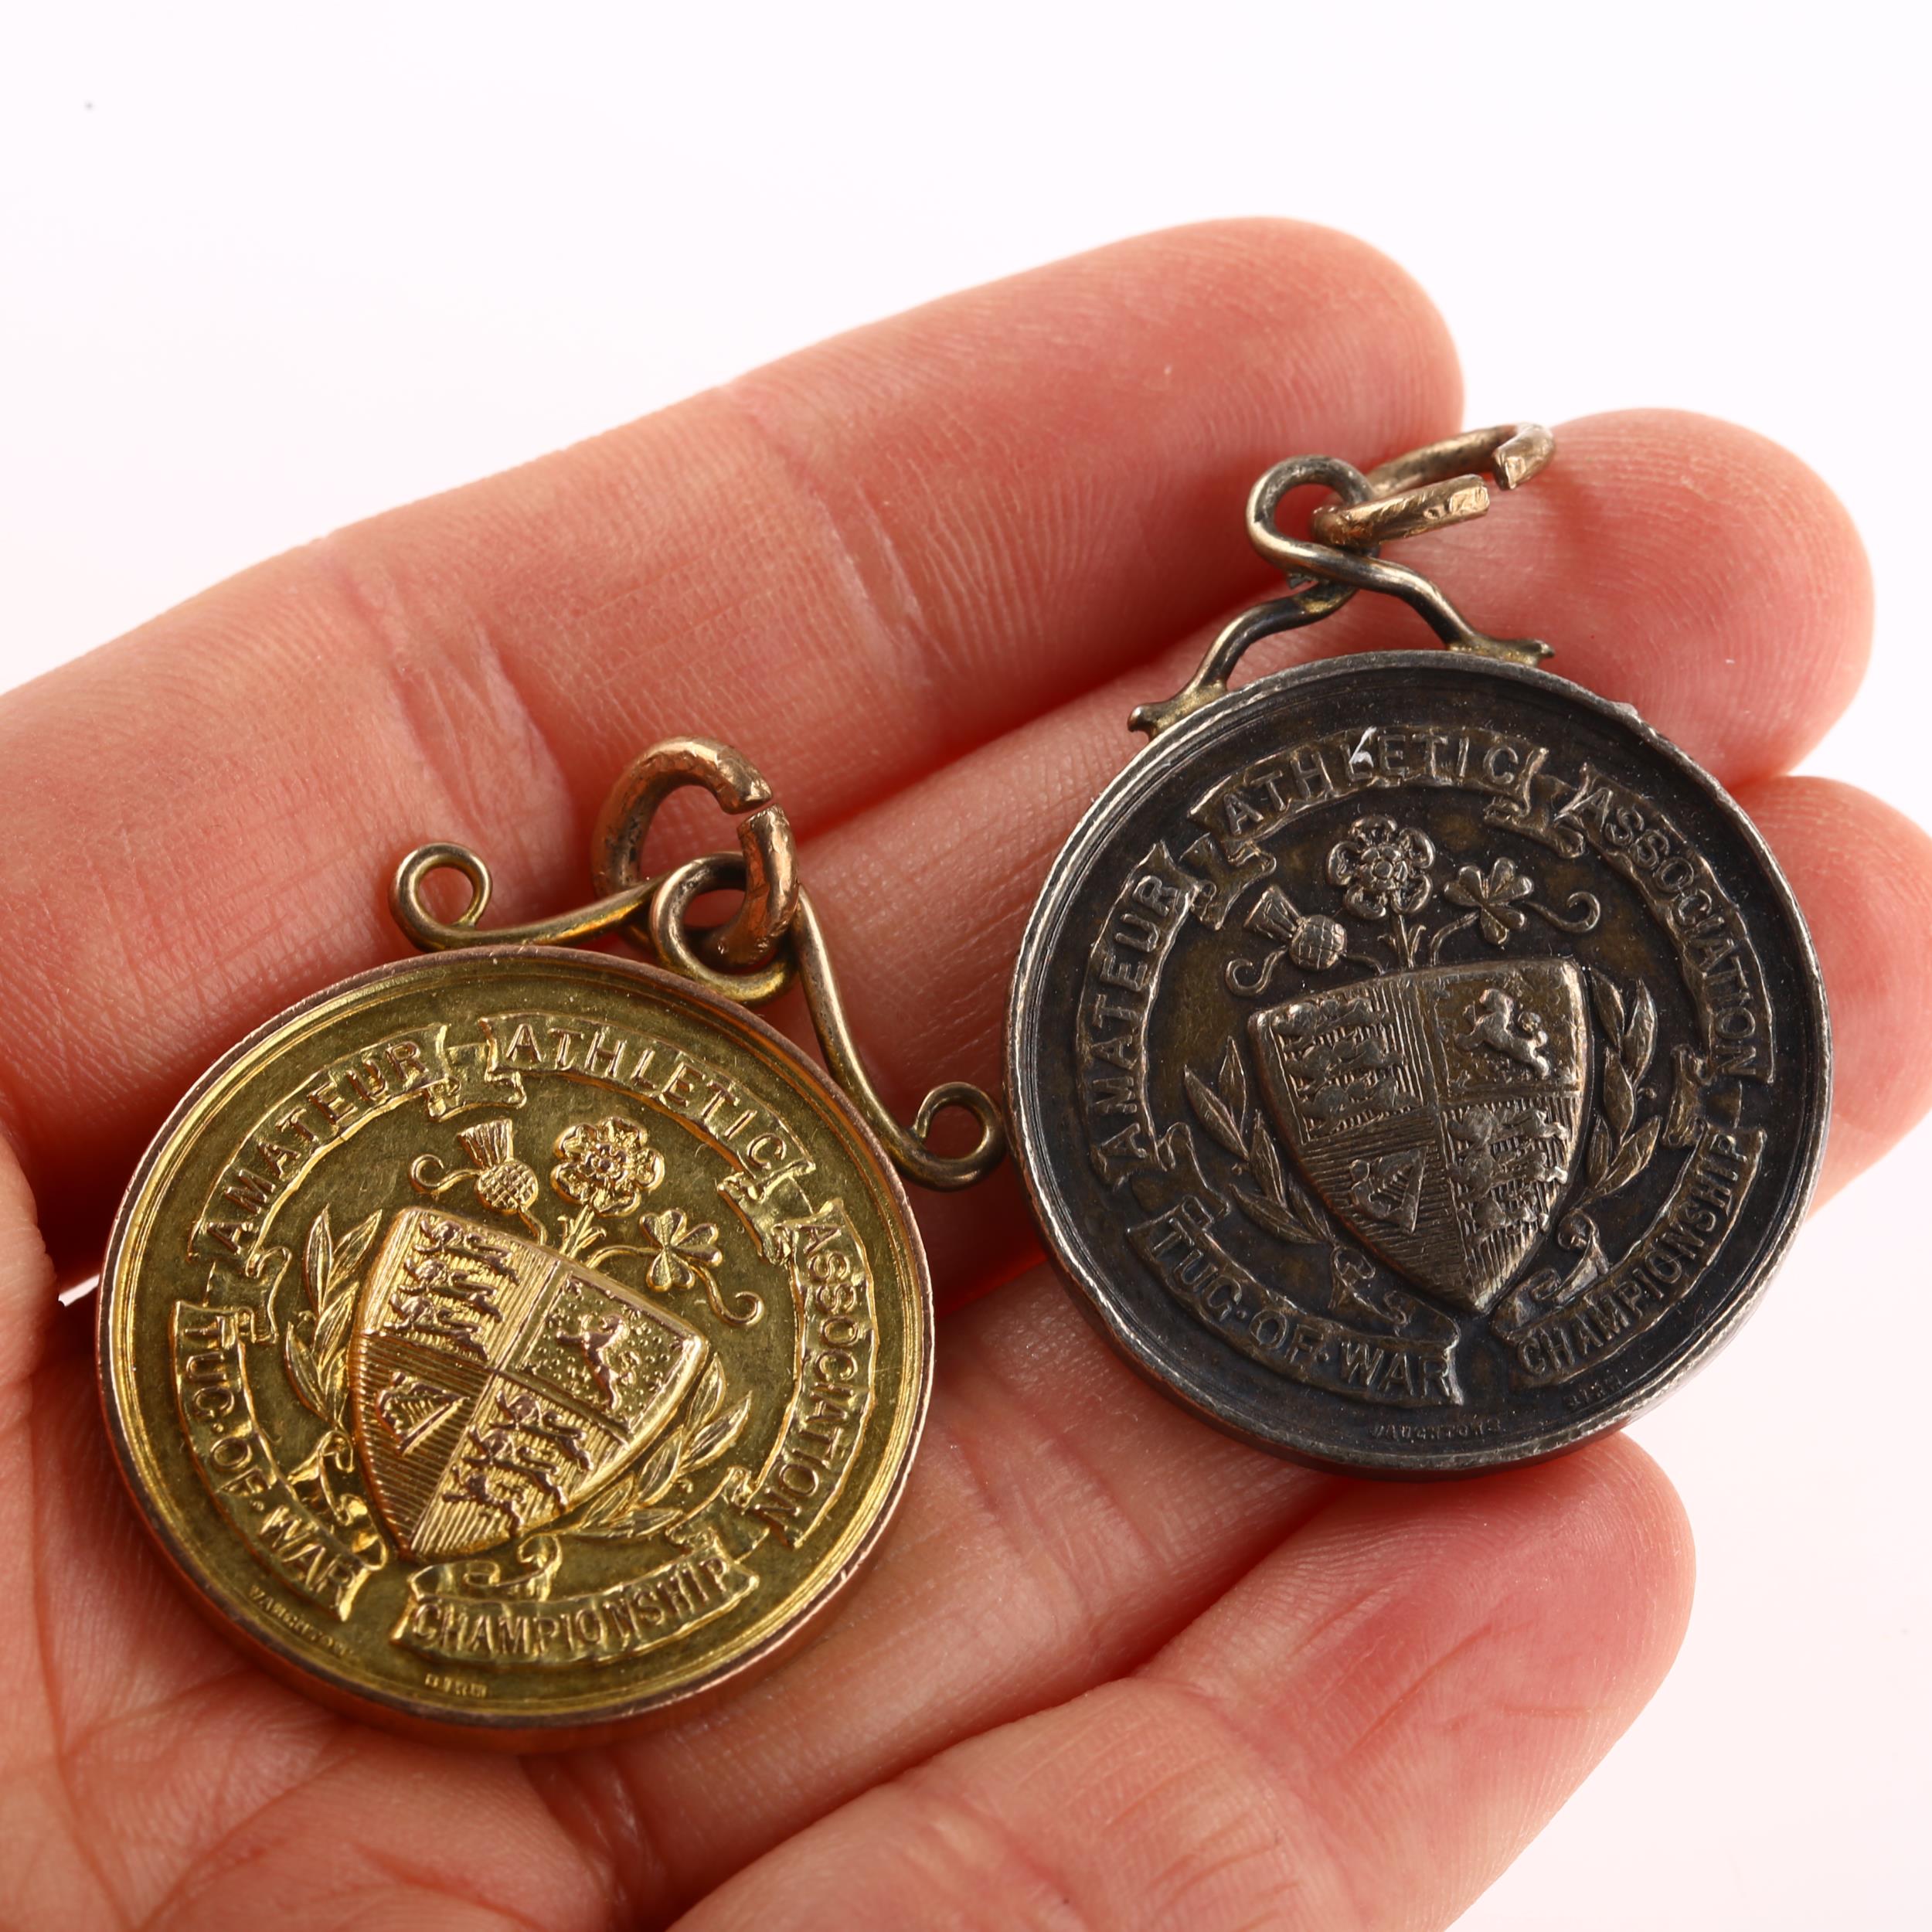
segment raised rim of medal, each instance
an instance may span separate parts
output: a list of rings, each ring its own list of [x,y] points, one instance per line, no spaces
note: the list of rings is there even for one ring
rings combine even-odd
[[[1009,998],[1004,1053],[1010,1138],[1022,1183],[1051,1254],[1081,1308],[1131,1367],[1201,1420],[1236,1439],[1325,1471],[1397,1480],[1430,1481],[1543,1462],[1617,1430],[1672,1393],[1723,1348],[1754,1308],[1804,1222],[1822,1164],[1833,1084],[1831,1023],[1815,948],[1794,894],[1762,834],[1716,778],[1625,703],[1610,699],[1549,671],[1437,649],[1351,654],[1285,668],[1237,689],[1159,736],[1127,763],[1094,801],[1056,855],[1038,893],[1019,945]],[[1668,764],[1717,810],[1758,862],[1801,966],[1818,1048],[1803,1161],[1787,1186],[1779,1217],[1719,1315],[1656,1368],[1576,1423],[1545,1430],[1515,1446],[1469,1449],[1345,1447],[1328,1438],[1247,1428],[1196,1396],[1182,1369],[1109,1304],[1108,1272],[1090,1253],[1077,1226],[1043,1185],[1041,1149],[1052,1146],[1053,1124],[1043,1116],[1034,1056],[1024,1049],[1074,893],[1130,808],[1173,770],[1277,700],[1331,681],[1367,673],[1415,674],[1423,669],[1512,683],[1590,713]],[[1200,1342],[1216,1350],[1226,1346],[1203,1331]]]
[[[545,946],[482,946],[386,963],[323,988],[264,1021],[210,1066],[177,1104],[144,1152],[122,1196],[102,1265],[96,1325],[97,1381],[116,1466],[141,1517],[197,1608],[226,1636],[288,1684],[339,1713],[420,1739],[515,1750],[577,1748],[670,1721],[776,1667],[818,1631],[825,1612],[876,1549],[901,1500],[929,1406],[933,1374],[934,1302],[924,1250],[903,1184],[855,1107],[790,1039],[748,1009],[649,964],[607,954]],[[697,1013],[747,1046],[826,1121],[876,1189],[881,1223],[892,1236],[906,1310],[905,1400],[886,1440],[868,1514],[861,1509],[821,1563],[809,1595],[770,1612],[726,1658],[648,1693],[607,1699],[588,1694],[542,1709],[489,1706],[430,1690],[414,1696],[366,1680],[296,1641],[201,1565],[158,1502],[166,1493],[143,1468],[146,1444],[136,1391],[123,1385],[126,1258],[148,1238],[160,1195],[196,1128],[289,1041],[291,1029],[318,1031],[372,990],[464,976],[478,969],[604,978]]]

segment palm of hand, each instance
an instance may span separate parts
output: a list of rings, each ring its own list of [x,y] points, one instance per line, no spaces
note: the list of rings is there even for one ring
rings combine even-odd
[[[1192,663],[1202,634],[1256,590],[1230,506],[1267,463],[1301,447],[1378,457],[1454,427],[1457,379],[1440,325],[1396,270],[1337,236],[1241,224],[1133,243],[880,325],[543,464],[351,532],[225,585],[99,655],[0,699],[12,935],[0,963],[0,1114],[21,1169],[0,1156],[0,1505],[10,1614],[0,1627],[0,1839],[14,1852],[10,1912],[36,1927],[418,1927],[692,1925],[1443,1925],[1513,1853],[1642,1704],[1672,1653],[1688,1601],[1689,1546],[1666,1485],[1638,1451],[1612,1440],[1546,1467],[1439,1489],[1354,1485],[1280,1464],[1207,1433],[1114,1362],[1037,1265],[1012,1179],[922,1212],[944,1315],[934,1416],[905,1505],[877,1563],[808,1650],[719,1708],[616,1747],[522,1760],[429,1748],[335,1718],[267,1678],[202,1626],[145,1542],[111,1476],[80,1318],[55,1312],[34,1215],[70,1274],[97,1253],[113,1190],[174,1094],[236,1033],[306,990],[393,951],[368,880],[391,855],[433,833],[505,854],[504,900],[533,909],[568,880],[601,783],[642,742],[694,728],[742,743],[772,774],[799,825],[872,1056],[901,1093],[945,1075],[992,1077],[1006,964],[1045,860],[1128,747],[1125,712]],[[1857,543],[1823,488],[1782,453],[1716,423],[1651,413],[1583,422],[1502,534],[1475,526],[1436,540],[1443,576],[1493,628],[1552,635],[1567,673],[1631,700],[1730,782],[1774,845],[1812,920],[1834,1003],[1841,1085],[1828,1186],[1876,1158],[1932,1094],[1916,1027],[1927,968],[1906,945],[1932,897],[1924,839],[1869,797],[1784,773],[1852,692],[1868,612]],[[1404,617],[1356,601],[1321,643],[1414,642]],[[1688,539],[1719,594],[1650,593]],[[755,500],[783,541],[739,548],[730,506]],[[1880,855],[1853,894],[1830,862],[1849,842]],[[855,665],[879,691],[852,730]]]

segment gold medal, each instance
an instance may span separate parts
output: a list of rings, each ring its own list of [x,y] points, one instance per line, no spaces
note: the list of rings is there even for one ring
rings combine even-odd
[[[201,1600],[267,1662],[331,1702],[403,1724],[514,1743],[573,1742],[714,1687],[770,1656],[836,1593],[884,1528],[917,1440],[930,1374],[930,1297],[920,1241],[881,1138],[929,1183],[964,1185],[999,1158],[998,1127],[984,1096],[949,1086],[927,1104],[971,1106],[983,1129],[972,1155],[946,1162],[883,1117],[850,1049],[811,912],[791,877],[790,832],[748,767],[721,748],[684,740],[634,766],[598,835],[604,899],[584,914],[361,975],[304,1001],[232,1050],[186,1096],[139,1166],[116,1223],[103,1276],[99,1357],[110,1434],[142,1515]],[[743,853],[699,860],[662,880],[638,880],[634,855],[663,791],[695,779],[740,809]],[[432,846],[406,860],[395,889],[399,917],[422,944],[473,940],[488,885],[473,855]],[[857,1105],[740,1001],[770,997],[798,976]],[[645,927],[684,974],[553,944],[629,923]],[[692,896],[736,878],[748,887],[738,917],[695,944],[682,923]],[[422,877],[444,864],[468,872],[476,889],[461,921],[439,925],[419,899]]]

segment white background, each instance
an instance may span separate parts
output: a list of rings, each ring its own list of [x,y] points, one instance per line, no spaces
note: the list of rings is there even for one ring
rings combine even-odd
[[[349,519],[593,432],[813,338],[952,288],[1140,230],[1217,213],[1282,212],[1352,227],[1409,265],[1460,334],[1472,422],[1665,403],[1735,417],[1794,447],[1847,498],[1873,553],[1880,597],[1877,660],[1857,710],[1811,760],[1932,820],[1925,625],[1910,579],[1922,563],[1928,420],[1923,9],[1488,5],[1046,7],[319,5],[15,7],[0,63],[0,685],[37,673],[239,566]],[[1931,1326],[1923,1202],[1932,1181],[1932,1134],[1925,1131],[1819,1216],[1750,1329],[1695,1386],[1637,1430],[1683,1490],[1700,1539],[1700,1598],[1681,1663],[1653,1707],[1545,1836],[1463,1923],[1478,1930],[1925,1925],[1931,1572],[1920,1477]]]

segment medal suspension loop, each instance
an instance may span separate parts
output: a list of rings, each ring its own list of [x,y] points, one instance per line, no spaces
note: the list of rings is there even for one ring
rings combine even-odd
[[[573,912],[519,925],[480,930],[492,893],[490,872],[480,854],[444,842],[420,846],[402,860],[390,888],[390,910],[400,928],[420,950],[437,951],[483,944],[568,945],[620,932],[648,951],[662,967],[740,1005],[760,1006],[798,985],[831,1072],[905,1177],[933,1190],[956,1191],[985,1178],[1005,1154],[1005,1128],[994,1102],[980,1088],[964,1081],[944,1082],[924,1096],[909,1131],[889,1111],[867,1075],[846,1015],[819,921],[798,879],[795,836],[764,779],[740,753],[715,741],[687,736],[662,741],[633,762],[608,796],[593,836],[593,876],[600,897]],[[644,872],[643,846],[658,808],[672,791],[692,784],[709,790],[723,808],[737,816],[738,849],[704,855],[660,875]],[[957,1156],[935,1154],[927,1144],[937,1115],[954,1107],[971,1114],[979,1131],[973,1146]],[[437,870],[455,870],[470,883],[471,900],[451,920],[440,920],[423,901],[423,882]],[[717,890],[739,890],[740,902],[723,923],[694,930],[687,917],[696,898]]]
[[[1291,593],[1242,613],[1217,635],[1188,685],[1169,699],[1136,706],[1129,722],[1151,740],[1226,694],[1228,680],[1245,651],[1263,638],[1320,621],[1338,610],[1359,588],[1376,590],[1409,603],[1450,649],[1531,665],[1552,655],[1549,646],[1536,639],[1502,639],[1474,630],[1434,582],[1412,569],[1379,558],[1382,544],[1471,519],[1487,512],[1492,498],[1481,471],[1502,488],[1514,488],[1539,472],[1554,454],[1553,437],[1539,424],[1515,423],[1464,432],[1394,458],[1365,474],[1337,457],[1311,455],[1291,458],[1267,471],[1251,491],[1246,513],[1248,536],[1256,550],[1290,579]],[[1325,485],[1338,498],[1314,512],[1307,539],[1287,536],[1274,520],[1281,502],[1295,488]]]

